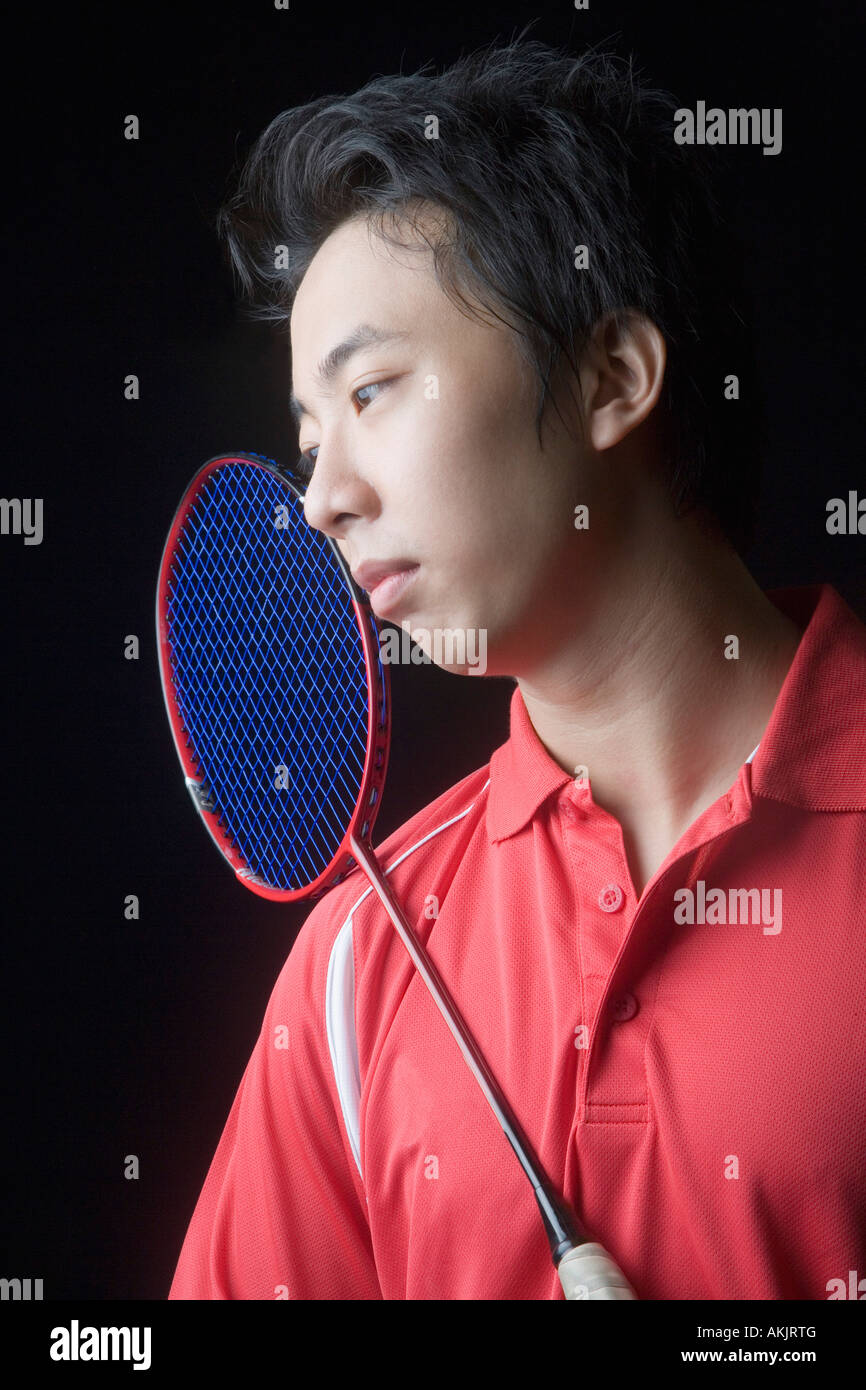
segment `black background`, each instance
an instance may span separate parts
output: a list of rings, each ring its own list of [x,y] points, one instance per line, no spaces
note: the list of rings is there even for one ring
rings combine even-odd
[[[336,8],[326,3],[196,5],[184,3],[39,11],[7,38],[3,249],[6,428],[1,495],[44,498],[43,544],[0,536],[4,588],[2,729],[3,837],[3,1155],[0,1275],[43,1279],[45,1299],[165,1299],[182,1239],[280,968],[309,906],[276,907],[239,887],[192,813],[169,734],[158,681],[153,630],[154,583],[167,528],[186,482],[206,458],[236,448],[288,460],[295,444],[286,405],[290,365],[284,343],[241,317],[211,224],[236,160],[280,109],[433,59],[437,67],[538,17],[530,35],[578,50],[604,37],[687,104],[783,108],[783,152],[773,157],[743,146],[724,191],[746,252],[769,416],[760,535],[748,561],[763,587],[829,581],[865,615],[864,538],[826,535],[826,500],[866,486],[862,447],[864,356],[858,297],[862,259],[862,18],[838,1],[797,12],[788,4],[596,3],[585,13],[565,4]],[[425,666],[393,669],[394,742],[376,843],[457,779],[484,763],[506,735],[510,682],[464,680]],[[124,636],[140,636],[141,660],[124,660]],[[124,400],[126,374],[140,376],[141,400]],[[139,115],[141,139],[124,140],[124,116]],[[140,896],[140,921],[124,920],[124,897]],[[125,1155],[139,1156],[140,1179],[124,1179]]]

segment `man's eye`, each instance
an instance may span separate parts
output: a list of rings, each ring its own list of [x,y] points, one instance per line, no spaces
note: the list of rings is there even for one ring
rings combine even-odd
[[[353,399],[359,399],[361,392],[376,389],[380,390],[384,387],[391,383],[387,380],[368,383],[358,388],[351,393]],[[369,404],[369,400],[362,403]]]
[[[313,450],[311,449],[299,455],[295,465],[295,470],[299,477],[305,482],[309,482],[312,476],[314,470],[315,460],[312,456]],[[313,446],[317,449],[319,446]]]
[[[310,449],[300,454],[296,462],[295,471],[302,480],[309,482],[312,477],[316,460],[314,454],[320,446],[311,446]],[[391,384],[392,379],[367,383],[351,392],[351,398],[356,401],[363,407],[371,402],[362,398],[360,393],[372,390],[380,391]]]

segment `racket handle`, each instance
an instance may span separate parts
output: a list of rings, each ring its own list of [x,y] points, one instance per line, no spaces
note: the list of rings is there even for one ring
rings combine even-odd
[[[622,1273],[601,1245],[595,1242],[587,1242],[569,1250],[559,1263],[558,1270],[566,1300],[635,1300],[637,1296]]]

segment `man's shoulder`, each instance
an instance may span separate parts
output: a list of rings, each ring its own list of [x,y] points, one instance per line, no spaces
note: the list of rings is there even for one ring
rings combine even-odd
[[[474,826],[484,809],[486,788],[490,778],[490,767],[488,763],[464,777],[431,801],[387,837],[377,849],[377,857],[382,864],[391,865],[403,854],[412,852],[432,843],[433,838],[464,820],[471,819]]]

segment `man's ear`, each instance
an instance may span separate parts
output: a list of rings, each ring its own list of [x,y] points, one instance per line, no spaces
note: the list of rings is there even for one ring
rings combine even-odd
[[[607,315],[597,323],[582,359],[580,377],[585,413],[586,437],[597,451],[610,448],[618,443],[650,414],[661,394],[667,357],[665,340],[654,322],[637,310],[625,309]]]

